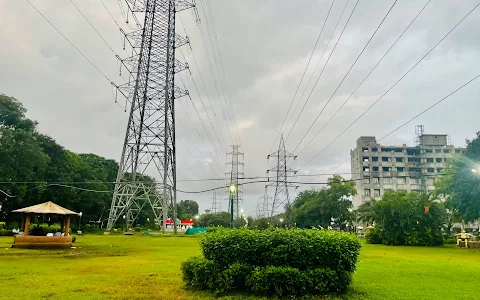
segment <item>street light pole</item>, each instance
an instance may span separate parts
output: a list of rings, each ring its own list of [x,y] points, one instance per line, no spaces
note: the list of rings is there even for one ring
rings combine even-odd
[[[233,228],[234,226],[234,195],[236,190],[236,186],[235,185],[231,185],[229,186],[230,196],[230,228]]]
[[[81,211],[78,215],[79,215],[79,224],[78,229],[80,232],[81,228],[81,218],[83,214]]]

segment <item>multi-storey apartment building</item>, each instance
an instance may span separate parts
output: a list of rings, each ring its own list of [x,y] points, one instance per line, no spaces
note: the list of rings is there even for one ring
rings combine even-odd
[[[417,146],[390,146],[378,144],[374,136],[362,136],[357,140],[355,149],[350,151],[352,179],[356,180],[357,195],[353,199],[353,206],[357,207],[369,199],[381,199],[385,190],[428,191],[434,190],[434,180],[442,171],[448,160],[462,153],[465,149],[449,145],[447,134],[425,134],[421,133],[417,138]]]

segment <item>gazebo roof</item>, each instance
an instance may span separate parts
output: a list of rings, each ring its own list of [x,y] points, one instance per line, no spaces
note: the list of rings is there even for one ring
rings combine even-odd
[[[64,208],[50,201],[44,203],[19,209],[12,211],[13,212],[23,213],[42,214],[46,214],[67,215],[77,215],[79,214],[75,212]]]

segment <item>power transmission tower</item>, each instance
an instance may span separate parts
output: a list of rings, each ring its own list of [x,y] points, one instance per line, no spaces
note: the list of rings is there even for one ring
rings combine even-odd
[[[257,216],[256,214],[257,219],[264,218],[270,216],[270,208],[269,210],[270,204],[270,200],[272,198],[268,196],[268,193],[267,186],[265,186],[264,196],[260,197],[257,206]]]
[[[296,186],[288,183],[288,179],[289,173],[296,174],[297,171],[295,171],[287,167],[287,162],[289,158],[293,158],[294,160],[298,157],[286,151],[283,136],[282,134],[277,152],[268,155],[266,159],[270,159],[272,157],[276,158],[276,167],[275,167],[266,171],[268,175],[271,172],[275,173],[273,177],[276,181],[266,185],[266,187],[271,186],[275,187],[275,194],[271,206],[268,202],[268,197],[267,200],[267,205],[269,209],[268,214],[271,218],[274,214],[279,213],[279,209],[283,206],[288,213],[290,206],[290,202],[289,187],[299,188]],[[270,182],[270,174],[268,180]]]
[[[241,185],[239,185],[239,178],[244,176],[243,170],[239,170],[244,166],[244,162],[240,162],[240,156],[243,160],[244,153],[239,152],[240,145],[231,145],[232,148],[232,152],[227,153],[227,157],[229,154],[231,157],[231,161],[226,163],[227,165],[231,165],[231,171],[227,174],[229,178],[229,185],[236,185],[236,191],[234,196],[233,194],[234,208],[234,216],[239,219],[239,213],[240,211],[239,206],[239,202],[242,202],[242,197],[243,193]]]
[[[216,213],[220,211],[218,210],[217,209],[218,204],[217,201],[216,192],[214,189],[213,194],[212,201],[212,205],[211,212],[215,214]]]
[[[140,29],[124,34],[133,54],[129,57],[121,60],[122,65],[130,74],[130,81],[118,87],[118,91],[126,97],[131,106],[117,178],[106,231],[111,230],[117,220],[125,214],[127,224],[133,223],[143,209],[151,208],[155,216],[155,220],[165,234],[167,218],[177,219],[176,212],[176,154],[175,131],[175,106],[174,99],[188,95],[188,91],[175,86],[175,74],[189,67],[175,59],[175,49],[188,43],[188,38],[181,37],[175,33],[175,16],[177,12],[194,7],[193,3],[181,0],[125,0],[127,7],[126,17],[132,16]],[[138,21],[137,15],[144,17],[143,25]],[[174,221],[174,232],[178,231]]]

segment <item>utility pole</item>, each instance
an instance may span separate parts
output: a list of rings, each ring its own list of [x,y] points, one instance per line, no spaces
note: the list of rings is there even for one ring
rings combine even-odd
[[[269,176],[268,180],[270,183],[270,172],[274,172],[274,176],[272,176],[275,181],[266,185],[266,189],[269,186],[275,187],[275,194],[271,206],[269,205],[267,197],[267,205],[269,209],[268,217],[271,217],[280,211],[282,206],[289,215],[286,216],[290,224],[293,222],[291,213],[289,187],[299,188],[296,186],[288,183],[288,179],[289,173],[296,174],[297,171],[295,171],[287,167],[288,158],[293,158],[294,160],[298,157],[286,151],[283,137],[283,133],[279,143],[279,147],[277,151],[267,156],[267,159],[276,158],[276,166],[273,168],[266,171]]]
[[[239,216],[239,202],[243,201],[242,197],[243,191],[241,190],[242,186],[239,183],[239,178],[243,178],[244,174],[240,169],[244,170],[243,169],[244,163],[239,161],[244,158],[244,153],[239,152],[240,145],[231,145],[232,151],[226,154],[231,156],[231,161],[226,163],[227,165],[231,165],[231,171],[227,174],[229,178],[229,186],[235,186],[236,188],[235,193],[232,195],[230,190],[230,195],[229,199],[232,199],[233,195],[234,214],[237,219]]]
[[[173,218],[174,233],[177,233],[176,220],[176,154],[175,131],[175,99],[187,95],[188,91],[182,89],[175,85],[175,74],[183,70],[188,69],[188,65],[175,59],[175,49],[188,43],[188,38],[184,38],[175,33],[175,16],[177,12],[194,7],[194,4],[184,0],[126,0],[126,16],[134,19],[140,29],[124,34],[124,47],[129,44],[133,55],[120,60],[122,67],[130,73],[130,81],[118,87],[118,91],[127,98],[131,106],[113,197],[106,230],[110,231],[121,216],[126,215],[126,225],[133,223],[143,209],[151,208],[155,217],[155,222],[166,232],[166,218]],[[136,16],[141,16],[144,20],[142,25]]]
[[[265,187],[264,194],[263,196],[259,198],[259,201],[257,205],[257,216],[256,214],[257,219],[264,218],[270,216],[269,210],[270,204],[269,200],[271,199],[268,195],[267,184]]]

